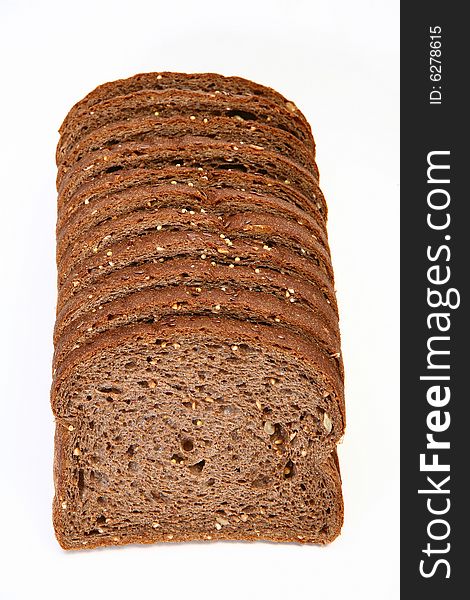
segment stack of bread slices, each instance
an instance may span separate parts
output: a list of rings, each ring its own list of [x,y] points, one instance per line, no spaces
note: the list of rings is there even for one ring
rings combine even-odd
[[[148,73],[99,86],[71,109],[60,129],[57,157],[58,220],[57,225],[58,298],[51,401],[56,421],[53,519],[58,540],[65,549],[90,548],[103,545],[195,540],[261,540],[326,544],[339,534],[344,517],[336,445],[344,433],[345,415],[338,315],[326,228],[327,209],[320,187],[310,126],[295,105],[273,90],[240,78],[206,74]]]

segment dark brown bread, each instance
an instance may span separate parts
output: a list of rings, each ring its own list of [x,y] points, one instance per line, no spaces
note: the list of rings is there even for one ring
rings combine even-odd
[[[179,211],[209,213],[218,216],[231,213],[263,210],[266,214],[286,217],[307,229],[328,252],[328,244],[324,227],[306,211],[292,204],[268,194],[262,196],[232,189],[197,189],[193,186],[177,184],[157,184],[156,185],[134,186],[115,193],[95,198],[92,203],[88,202],[72,215],[57,232],[57,260],[59,264],[71,244],[91,230],[125,215],[148,213],[171,207]]]
[[[58,180],[59,186],[63,176],[70,167],[87,153],[106,148],[112,148],[115,144],[130,142],[141,142],[152,143],[162,137],[172,138],[186,136],[204,137],[233,143],[239,145],[250,144],[280,153],[297,162],[314,173],[312,153],[307,151],[303,144],[299,144],[299,140],[287,132],[259,123],[246,122],[242,120],[224,117],[182,117],[162,118],[151,115],[108,124],[97,129],[80,139],[70,151],[61,157],[58,170]]]
[[[309,199],[318,192],[318,180],[308,171],[292,161],[277,153],[262,150],[248,146],[238,146],[205,138],[182,137],[173,141],[162,137],[158,144],[130,143],[122,144],[118,149],[98,151],[88,154],[67,172],[59,188],[59,207],[67,203],[79,186],[102,173],[107,173],[130,168],[163,168],[170,164],[198,168],[209,168],[217,170],[237,170],[254,174],[268,174],[275,180],[291,184]]]
[[[55,374],[52,402],[56,417],[77,429],[80,418],[90,419],[97,418],[108,402],[120,402],[128,415],[133,411],[144,423],[149,414],[146,404],[149,399],[159,415],[170,419],[181,437],[185,435],[184,424],[179,421],[180,407],[188,410],[192,418],[204,420],[205,415],[193,411],[211,403],[218,410],[229,405],[232,413],[241,416],[246,408],[249,423],[257,414],[260,422],[258,435],[262,437],[265,420],[271,424],[264,428],[264,432],[274,451],[286,451],[293,432],[292,422],[296,422],[297,434],[308,438],[308,459],[319,465],[331,452],[344,431],[344,400],[341,379],[335,360],[314,349],[311,342],[279,325],[269,326],[230,319],[193,316],[168,317],[152,325],[124,326],[105,332],[95,342],[73,350],[69,360],[61,364]],[[210,440],[217,437],[217,427],[203,430]],[[87,434],[94,438],[100,433],[92,427]],[[99,400],[102,409],[95,408],[93,403]],[[158,486],[163,489],[166,482],[159,480]]]
[[[198,115],[202,118],[221,116],[253,122],[253,126],[259,122],[267,124],[273,128],[289,132],[308,148],[314,154],[315,148],[310,128],[305,124],[305,119],[297,112],[292,112],[287,108],[259,97],[219,95],[178,90],[152,91],[133,92],[125,96],[121,96],[96,104],[87,116],[70,121],[66,129],[62,132],[57,151],[57,162],[60,163],[62,159],[82,137],[106,124],[131,118],[154,115],[166,118],[170,117]]]
[[[312,340],[312,351],[323,351],[329,356],[340,357],[340,343],[337,323],[327,320],[323,308],[324,300],[320,299],[320,305],[306,306],[286,290],[277,290],[277,294],[272,291],[260,289],[248,290],[238,285],[236,279],[222,289],[206,278],[203,287],[186,285],[182,286],[167,286],[158,290],[144,290],[100,305],[97,311],[81,315],[60,332],[56,344],[56,350],[53,363],[56,368],[77,345],[84,345],[109,329],[137,323],[157,322],[168,315],[215,315],[266,324],[275,324],[277,318],[286,327]],[[289,303],[290,298],[295,299],[296,303]]]
[[[148,410],[149,418],[142,424],[132,415],[127,419],[117,401],[94,421],[81,417],[66,427],[61,419],[56,423],[54,475],[56,493],[53,503],[53,522],[58,541],[64,550],[90,549],[102,546],[167,542],[237,540],[328,544],[339,535],[343,521],[343,505],[340,474],[335,450],[321,465],[312,464],[308,456],[298,458],[301,438],[289,454],[296,462],[273,452],[263,464],[258,457],[266,452],[266,443],[253,433],[246,420],[237,428],[228,414],[222,419],[210,416],[208,422],[218,421],[217,436],[211,448],[198,445],[187,460],[171,426],[156,422],[152,403],[142,403],[142,410]],[[124,445],[116,447],[113,439],[104,442],[97,436],[92,442],[86,434],[91,423],[100,432],[113,432],[112,426],[123,423],[121,438]],[[229,444],[222,439],[220,424],[231,424],[233,441]],[[238,465],[221,469],[221,462],[233,455],[237,451]],[[166,482],[162,490],[155,484],[160,480]],[[184,440],[187,448],[191,442]]]
[[[217,96],[222,95],[260,96],[282,106],[286,106],[291,112],[298,112],[305,121],[305,125],[309,128],[308,123],[293,102],[288,100],[279,93],[271,88],[263,86],[239,77],[226,77],[212,73],[194,74],[162,72],[138,74],[128,78],[106,83],[99,86],[85,97],[74,105],[66,117],[60,129],[60,133],[63,134],[72,120],[86,117],[92,107],[101,102],[119,96],[127,95],[133,92],[145,90],[164,90],[171,89],[188,90],[211,93]]]
[[[208,282],[222,289],[235,283],[251,291],[261,290],[284,298],[290,302],[299,302],[322,314],[321,318],[329,322],[333,331],[337,330],[338,322],[337,305],[332,305],[323,291],[300,278],[280,273],[268,268],[261,269],[237,265],[236,269],[229,264],[213,264],[205,260],[184,259],[150,262],[136,266],[124,267],[112,273],[93,288],[93,293],[86,289],[69,300],[57,316],[54,334],[54,340],[57,346],[60,336],[65,328],[69,327],[72,321],[77,321],[89,313],[94,314],[108,303],[124,298],[136,292],[150,289],[158,293],[160,289],[170,286],[183,285],[190,286],[197,291]],[[273,318],[275,322],[282,323],[282,316]]]
[[[327,207],[318,182],[314,142],[308,122],[295,105],[273,90],[244,80],[208,74],[197,75],[149,73],[101,86],[74,106],[63,122],[56,156],[58,199],[57,242],[58,289],[51,404],[56,421],[53,518],[57,538],[65,550],[111,545],[194,540],[259,540],[327,544],[339,534],[343,520],[341,482],[336,447],[345,431],[344,377],[334,279],[326,230]]]
[[[309,257],[306,250],[297,254],[283,244],[274,243],[268,246],[256,238],[229,239],[230,246],[216,233],[195,231],[191,232],[156,231],[128,240],[124,240],[98,251],[77,265],[59,288],[57,310],[59,311],[75,295],[89,288],[91,293],[96,285],[106,277],[124,267],[140,265],[149,262],[164,262],[169,259],[185,257],[191,257],[195,260],[206,260],[210,262],[244,266],[248,265],[254,269],[266,267],[284,273],[300,276],[323,291],[327,296],[330,303],[334,304],[334,292],[332,278],[319,268]]]
[[[215,170],[199,168],[180,167],[156,169],[150,168],[137,168],[125,169],[114,172],[101,174],[94,179],[81,184],[67,201],[62,203],[58,210],[57,233],[59,234],[62,230],[75,215],[94,211],[96,202],[111,203],[117,193],[140,186],[169,184],[174,181],[176,185],[185,185],[188,192],[190,187],[205,193],[214,189],[232,192],[244,192],[258,196],[271,196],[310,214],[311,218],[317,220],[323,229],[327,214],[326,203],[319,187],[311,197],[306,197],[289,183],[277,181],[269,177],[236,171]]]
[[[217,215],[209,212],[197,212],[192,209],[163,208],[155,211],[138,211],[123,215],[109,222],[105,222],[90,231],[85,231],[64,253],[58,262],[60,285],[66,280],[72,270],[91,255],[123,240],[129,241],[136,237],[142,236],[152,231],[189,231],[217,233],[229,247],[231,239],[255,238],[263,245],[279,244],[310,257],[323,271],[333,277],[330,256],[324,247],[309,230],[295,221],[279,216],[258,211],[230,212]],[[113,261],[114,254],[110,250],[109,260]]]

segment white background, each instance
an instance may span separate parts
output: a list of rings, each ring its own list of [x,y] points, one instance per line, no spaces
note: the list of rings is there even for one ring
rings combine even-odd
[[[1,398],[0,597],[7,599],[175,598],[179,600],[265,598],[398,599],[399,486],[398,374],[398,187],[399,175],[398,2],[363,0],[218,1],[160,0],[53,2],[0,0],[0,48],[2,60],[1,121],[1,239]],[[322,187],[329,204],[329,232],[339,300],[347,384],[347,435],[340,449],[346,511],[343,534],[329,547],[230,543],[158,545],[66,553],[56,543],[51,525],[53,420],[49,405],[50,370],[55,302],[55,149],[58,127],[71,105],[102,82],[151,70],[209,71],[240,75],[271,86],[296,102],[311,123],[316,140]]]

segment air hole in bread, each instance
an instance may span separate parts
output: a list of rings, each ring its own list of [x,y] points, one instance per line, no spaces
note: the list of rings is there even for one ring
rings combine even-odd
[[[203,459],[194,464],[189,466],[189,470],[193,473],[195,474],[199,474],[202,472],[205,465],[205,460]]]
[[[118,165],[110,167],[103,172],[107,173],[112,173],[123,169],[123,167]]]
[[[193,441],[189,438],[184,438],[181,443],[182,449],[186,452],[190,452],[194,449],[194,445]]]
[[[240,411],[236,406],[230,405],[225,405],[220,407],[221,413],[225,416],[232,416],[236,415],[240,413]]]
[[[238,117],[244,120],[257,120],[257,116],[251,112],[238,110],[227,110],[225,114],[229,117]]]
[[[218,169],[223,170],[225,170],[247,172],[248,169],[245,165],[237,163],[223,163],[218,165]]]
[[[123,391],[119,388],[114,386],[103,386],[98,388],[98,391],[103,393],[110,394],[121,394],[122,392]],[[88,398],[91,399],[91,396]]]
[[[80,469],[78,473],[78,485],[79,495],[82,499],[84,491],[85,488],[84,473],[83,469]]]

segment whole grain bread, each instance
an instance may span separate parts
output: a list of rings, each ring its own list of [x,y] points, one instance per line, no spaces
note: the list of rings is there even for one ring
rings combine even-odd
[[[168,315],[199,314],[203,315],[212,314],[270,325],[280,321],[284,326],[313,340],[312,347],[318,350],[322,348],[328,357],[340,357],[340,343],[338,325],[326,319],[322,299],[313,307],[305,305],[286,290],[267,291],[262,289],[249,290],[239,285],[235,279],[231,284],[220,287],[206,278],[203,287],[187,285],[183,286],[166,286],[158,290],[154,289],[140,291],[101,305],[95,312],[83,313],[59,333],[53,364],[56,368],[77,345],[82,345],[110,329],[130,324],[156,322]],[[289,303],[290,298],[295,299],[296,303]]]
[[[311,258],[319,268],[333,277],[333,272],[329,254],[325,248],[308,229],[294,221],[281,216],[250,210],[242,212],[231,212],[219,214],[197,212],[193,209],[164,208],[154,211],[144,210],[126,214],[105,222],[89,231],[84,231],[73,244],[69,246],[62,256],[58,257],[59,283],[63,282],[74,268],[91,255],[123,240],[129,241],[153,231],[167,232],[172,231],[210,232],[218,234],[228,247],[233,239],[256,236],[259,243],[268,248],[273,244],[281,244]],[[114,261],[116,254],[111,250],[105,252],[110,261]]]
[[[172,138],[185,136],[204,137],[233,143],[237,145],[251,144],[257,146],[283,154],[314,173],[312,162],[312,155],[303,144],[299,144],[299,140],[286,131],[273,128],[258,122],[254,125],[241,119],[236,119],[225,117],[198,118],[193,115],[186,117],[179,116],[168,118],[157,117],[153,115],[110,123],[92,131],[80,139],[69,152],[61,156],[58,168],[58,183],[69,168],[88,153],[105,148],[112,148],[116,143],[139,142],[152,143],[162,137]]]
[[[61,202],[58,208],[57,231],[58,235],[74,215],[94,211],[96,202],[111,203],[119,192],[133,189],[138,186],[167,184],[187,186],[187,191],[193,187],[205,194],[207,190],[227,190],[235,192],[246,192],[253,195],[264,196],[269,195],[306,212],[319,222],[326,236],[325,226],[327,211],[325,200],[319,187],[309,196],[305,196],[289,183],[281,182],[266,176],[234,171],[205,169],[201,167],[195,168],[178,166],[155,169],[149,167],[124,169],[109,173],[101,173],[97,177],[78,186],[76,190],[65,202]]]
[[[62,135],[67,129],[69,122],[76,118],[80,119],[85,117],[93,107],[100,102],[119,96],[127,95],[133,92],[145,90],[161,90],[176,89],[211,93],[217,96],[223,95],[260,96],[282,106],[286,106],[291,112],[300,112],[293,102],[288,100],[278,92],[269,87],[261,85],[239,77],[226,77],[212,73],[194,74],[161,72],[159,73],[146,73],[138,74],[128,78],[106,83],[99,86],[85,97],[74,105],[67,115],[59,131]],[[305,119],[305,127],[310,127]]]
[[[216,116],[222,116],[252,122],[254,126],[259,122],[267,124],[274,129],[284,130],[292,134],[314,154],[315,148],[310,128],[306,125],[305,120],[298,111],[294,112],[285,107],[256,96],[240,96],[208,94],[201,92],[171,90],[160,91],[141,91],[110,99],[96,104],[86,117],[81,116],[68,122],[67,127],[62,133],[57,150],[57,163],[61,160],[83,136],[109,123],[137,117],[154,115],[166,118],[183,115],[188,117],[198,115],[201,119]]]
[[[134,186],[115,193],[109,193],[86,203],[67,220],[57,232],[57,258],[58,264],[71,244],[75,243],[79,237],[125,215],[155,212],[162,209],[171,208],[191,214],[191,211],[204,214],[209,212],[217,217],[232,213],[254,211],[262,211],[267,215],[283,216],[306,228],[317,241],[328,251],[328,243],[325,228],[310,213],[290,203],[269,194],[262,195],[252,194],[234,189],[198,189],[193,186],[174,184],[158,184],[152,185]]]
[[[158,323],[122,327],[106,331],[94,342],[74,350],[68,360],[57,366],[52,403],[57,418],[76,428],[78,414],[97,416],[103,409],[91,408],[97,398],[105,408],[107,402],[121,401],[127,412],[135,412],[144,422],[147,412],[140,405],[151,399],[154,409],[172,421],[173,427],[184,438],[185,431],[178,419],[179,405],[196,419],[204,420],[207,416],[194,411],[192,404],[201,407],[209,404],[231,406],[233,413],[242,418],[241,412],[246,408],[251,422],[255,413],[261,421],[257,433],[270,442],[274,451],[286,451],[293,431],[290,423],[297,421],[296,430],[308,439],[309,460],[319,465],[334,449],[344,430],[344,396],[336,361],[315,350],[311,341],[279,325],[271,326],[225,318],[190,315],[163,318]],[[253,364],[263,364],[263,370],[253,369]],[[216,434],[206,429],[205,434],[213,438]],[[88,431],[89,435],[96,437],[96,431]],[[266,420],[272,425],[264,428]]]
[[[208,281],[222,290],[235,283],[251,291],[263,291],[290,300],[294,300],[322,314],[321,319],[326,320],[333,331],[337,331],[338,323],[337,306],[331,304],[325,291],[298,277],[280,273],[270,268],[255,268],[248,266],[241,266],[238,262],[236,271],[230,264],[216,263],[190,258],[184,258],[162,262],[148,262],[136,266],[124,267],[113,273],[94,286],[92,291],[86,288],[80,293],[72,297],[58,313],[54,333],[54,343],[58,346],[59,338],[65,328],[69,327],[72,321],[78,321],[88,313],[94,314],[109,303],[143,290],[153,290],[157,293],[167,286],[185,285],[194,288],[196,292]],[[274,322],[282,322],[281,316],[274,318]]]
[[[303,277],[309,282],[323,290],[333,304],[334,289],[331,277],[314,263],[302,247],[298,253],[284,244],[272,243],[268,246],[263,241],[253,237],[229,238],[230,246],[215,232],[205,232],[155,231],[129,240],[123,240],[98,251],[74,266],[65,281],[61,281],[61,274],[59,273],[60,286],[58,292],[57,310],[60,311],[70,298],[87,288],[93,289],[100,281],[124,267],[141,265],[150,262],[164,262],[169,259],[191,257],[195,260],[206,260],[211,263],[220,264],[249,265],[254,269],[266,267],[280,272]]]
[[[58,540],[65,550],[111,545],[194,540],[259,540],[327,544],[339,534],[344,519],[337,446],[345,431],[344,376],[334,278],[326,229],[327,207],[320,187],[311,126],[294,104],[275,91],[246,80],[209,74],[149,73],[102,85],[73,107],[62,124],[56,156],[58,199],[57,242],[58,287],[51,403],[56,422],[53,521]]]
[[[150,402],[142,403],[141,409],[149,414],[143,424],[132,414],[126,419],[121,403],[107,402],[104,413],[96,419],[84,416],[66,420],[56,419],[54,475],[56,491],[53,503],[53,522],[58,542],[66,550],[90,549],[102,546],[167,542],[237,540],[328,544],[339,535],[343,521],[343,505],[340,474],[335,450],[320,466],[311,462],[300,445],[308,440],[302,437],[288,455],[295,459],[269,452],[267,460],[261,461],[260,456],[266,453],[266,443],[254,434],[246,419],[237,428],[228,414],[223,418],[205,417],[217,433],[215,440],[204,439],[187,457],[181,446],[190,447],[192,439],[178,440],[170,424],[156,421],[154,405]],[[238,463],[223,468],[222,464],[233,456],[240,458]],[[229,427],[231,438],[223,440],[221,424]],[[88,433],[91,423],[99,434],[91,440]],[[122,425],[120,443],[115,442],[116,426]],[[99,436],[105,431],[110,437],[109,441]],[[197,425],[202,419],[190,419]],[[158,485],[159,481],[165,482],[164,487]]]
[[[315,196],[318,189],[318,179],[304,168],[280,154],[248,146],[238,146],[205,138],[194,138],[189,136],[171,140],[162,137],[159,142],[154,144],[136,143],[129,142],[121,145],[117,149],[96,151],[86,155],[67,172],[58,188],[59,194],[59,207],[67,203],[79,186],[102,173],[108,173],[131,168],[163,168],[170,165],[219,170],[238,170],[244,173],[263,174],[269,173],[270,177],[278,181],[290,184],[307,197]]]

